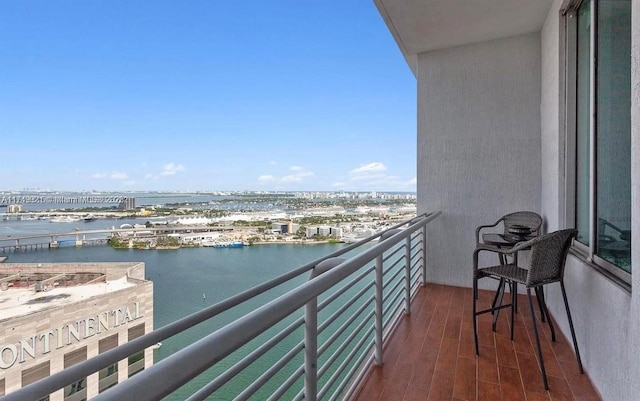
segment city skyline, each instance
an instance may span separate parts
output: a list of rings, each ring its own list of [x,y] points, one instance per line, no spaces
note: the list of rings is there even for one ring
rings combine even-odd
[[[247,2],[236,4],[198,1],[180,5],[170,2],[80,4],[72,2],[16,4],[2,3],[0,44],[0,128],[4,141],[0,154],[3,160],[0,176],[4,188],[19,190],[25,188],[113,191],[262,191],[416,191],[416,158],[405,157],[416,153],[416,81],[372,2],[353,3]]]

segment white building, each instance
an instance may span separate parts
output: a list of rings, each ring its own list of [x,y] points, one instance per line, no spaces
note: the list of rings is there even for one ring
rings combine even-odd
[[[306,234],[307,237],[310,238],[316,235],[327,237],[341,238],[343,232],[342,228],[338,227],[320,226],[310,226],[312,227],[307,227]]]
[[[579,237],[567,261],[565,281],[585,370],[605,400],[640,400],[640,302],[640,272],[632,273],[632,266],[640,266],[640,236],[632,236],[630,232],[640,232],[640,5],[639,0],[491,0],[469,1],[435,0],[373,0],[417,80],[418,121],[417,180],[418,213],[441,209],[443,215],[428,227],[429,282],[471,287],[472,281],[471,256],[475,246],[474,229],[512,211],[531,210],[543,215],[545,232],[571,227],[579,229]],[[570,338],[559,286],[548,286],[545,298],[562,331]]]
[[[203,232],[199,233],[183,233],[169,234],[166,236],[171,237],[178,238],[181,244],[200,244],[211,242],[219,239],[223,235],[218,232]]]

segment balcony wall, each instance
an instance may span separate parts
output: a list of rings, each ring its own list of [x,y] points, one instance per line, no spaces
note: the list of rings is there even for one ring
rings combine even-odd
[[[634,352],[628,352],[637,348],[640,332],[638,328],[638,293],[630,294],[598,272],[579,257],[569,256],[565,276],[568,295],[585,368],[605,400],[637,400],[640,392],[637,373],[640,366],[640,357]],[[549,232],[565,227],[565,180],[564,90],[564,20],[559,11],[563,1],[555,0],[541,31],[542,82],[541,91],[542,186],[542,212]],[[552,312],[565,335],[569,335],[569,327],[559,286],[549,286],[546,291],[546,299]],[[634,189],[639,181],[640,153],[636,150],[632,152]],[[638,217],[640,210],[637,202],[633,202],[634,232],[639,232]],[[638,267],[637,248],[639,243],[634,236],[633,247],[634,251],[633,264]],[[637,147],[638,123],[633,123],[632,141]],[[634,37],[638,37],[638,23],[634,22]],[[634,69],[634,81],[638,82],[638,70]],[[637,289],[640,284],[637,273],[634,278]],[[639,50],[633,50],[636,59]],[[638,2],[634,1],[634,8],[638,8]],[[637,121],[638,113],[633,113]],[[571,160],[566,164],[571,168]],[[634,46],[638,49],[638,40]]]
[[[519,210],[540,211],[541,182],[540,89],[540,34],[534,33],[481,43],[422,53],[418,55],[418,197],[419,211],[442,210],[444,214],[428,228],[428,281],[457,286],[470,286],[472,278],[471,257],[475,245],[474,228],[481,224],[492,223],[506,213]]]

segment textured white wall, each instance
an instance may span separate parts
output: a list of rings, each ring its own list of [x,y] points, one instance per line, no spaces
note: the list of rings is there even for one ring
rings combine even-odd
[[[582,358],[585,369],[605,400],[640,400],[640,354],[636,351],[640,337],[640,311],[638,290],[631,295],[586,264],[583,260],[571,255],[568,259],[565,275],[565,282]],[[542,210],[550,231],[563,227],[564,213],[564,141],[562,116],[564,112],[562,93],[564,83],[561,81],[563,57],[562,36],[562,21],[559,12],[561,1],[557,0],[553,4],[541,33],[542,82],[541,127],[542,149]],[[633,232],[640,232],[640,204],[637,200],[640,180],[640,146],[639,139],[640,114],[638,110],[640,71],[638,67],[639,41],[635,39],[633,79],[635,91],[633,95],[635,101],[632,113],[632,158],[633,206]],[[549,307],[565,336],[570,339],[570,333],[559,285],[549,285],[546,290],[546,298]],[[639,38],[640,28],[637,15],[639,1],[634,0],[634,38]],[[638,266],[640,262],[637,251],[640,242],[633,236],[633,265]],[[634,274],[634,288],[640,288],[640,274]]]
[[[429,281],[469,287],[472,280],[472,254],[475,247],[474,230],[477,225],[495,222],[501,215],[520,210],[540,211],[541,180],[540,89],[540,35],[536,33],[476,44],[422,53],[418,58],[418,212],[441,210],[444,214],[428,226]]]
[[[629,383],[639,376],[629,368],[631,358],[637,357],[631,350],[637,348],[637,336],[630,335],[631,310],[630,297],[628,293],[573,255],[569,255],[565,272],[565,283],[566,289],[584,369],[602,396],[604,400],[637,401],[640,397],[629,393]],[[559,284],[551,284],[545,288],[545,299],[551,312],[564,335],[571,342],[571,335]]]

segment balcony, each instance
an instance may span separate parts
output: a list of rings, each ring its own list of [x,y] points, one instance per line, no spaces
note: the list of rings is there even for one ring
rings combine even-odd
[[[526,308],[521,308],[515,328],[515,341],[510,343],[508,313],[502,313],[495,335],[491,330],[490,314],[479,318],[481,356],[475,357],[471,327],[471,293],[469,289],[425,283],[428,270],[426,260],[427,226],[441,214],[431,213],[408,221],[293,270],[289,273],[138,338],[8,395],[5,400],[29,400],[59,396],[61,388],[98,372],[165,339],[225,312],[239,304],[268,295],[262,306],[100,394],[89,386],[88,397],[97,400],[155,400],[163,398],[196,378],[199,386],[188,399],[278,400],[400,400],[404,399],[493,400],[539,399],[600,400],[586,375],[578,374],[573,352],[560,333],[557,343],[549,342],[549,333],[544,332],[543,345],[551,390],[544,392],[531,340],[532,330]],[[268,291],[284,284],[288,286],[283,295],[269,296]],[[481,291],[480,302],[486,307],[491,301],[491,291]],[[261,358],[270,353],[275,355],[267,365]]]

